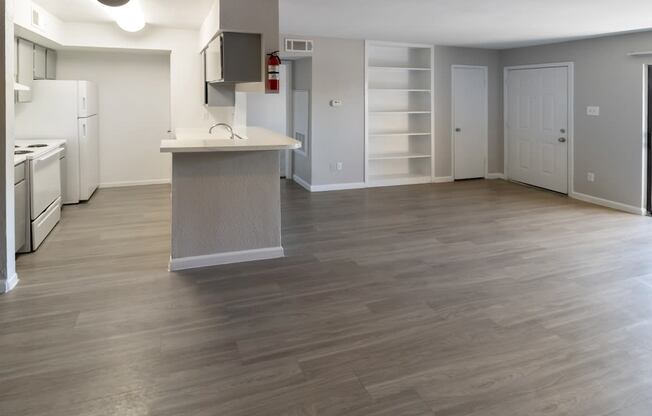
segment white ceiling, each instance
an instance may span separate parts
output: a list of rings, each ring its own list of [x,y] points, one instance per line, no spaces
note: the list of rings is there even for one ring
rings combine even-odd
[[[281,28],[284,33],[317,36],[430,43],[445,45],[502,48],[539,44],[601,35],[619,32],[644,30],[652,27],[652,1],[647,0],[304,0],[281,0]]]
[[[147,23],[151,24],[176,28],[199,28],[211,7],[213,0],[137,0],[141,2]],[[113,22],[105,9],[95,0],[35,0],[35,2],[64,21],[73,22]]]

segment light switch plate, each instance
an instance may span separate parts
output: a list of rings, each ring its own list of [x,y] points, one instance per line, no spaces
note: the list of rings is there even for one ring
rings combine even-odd
[[[599,116],[600,114],[600,107],[598,106],[588,106],[587,109],[587,115],[592,116]]]

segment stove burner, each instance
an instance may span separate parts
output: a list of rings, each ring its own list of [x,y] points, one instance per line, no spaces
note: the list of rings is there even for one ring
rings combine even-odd
[[[16,155],[20,155],[29,154],[33,153],[33,151],[25,150],[18,150],[13,153]]]
[[[31,144],[33,145],[29,145],[26,147],[31,148],[41,148],[49,146],[46,144]]]

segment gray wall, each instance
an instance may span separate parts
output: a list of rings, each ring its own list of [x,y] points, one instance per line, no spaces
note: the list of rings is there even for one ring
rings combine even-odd
[[[281,46],[285,38],[314,39],[314,51],[312,57],[311,126],[312,130],[311,145],[311,175],[305,178],[302,161],[295,162],[295,173],[313,185],[359,183],[364,181],[364,41],[342,39],[310,37],[299,35],[282,35]],[[300,89],[296,82],[301,82],[301,77],[296,74],[299,61],[295,61],[295,90]],[[343,106],[336,108],[330,107],[329,103],[333,99],[342,100]],[[283,53],[292,58],[305,57],[305,54],[297,54]],[[344,165],[342,171],[337,171],[336,166],[339,161]]]
[[[503,173],[502,107],[502,70],[500,66],[500,52],[493,50],[439,46],[435,46],[435,163],[435,177],[448,177],[453,175],[451,155],[452,148],[451,133],[451,125],[452,65],[465,65],[488,66],[488,169],[489,173]]]
[[[635,58],[627,56],[627,52],[651,50],[652,32],[614,36],[535,47],[506,50],[501,53],[502,66],[562,62],[571,61],[575,63],[575,102],[574,187],[577,192],[637,207],[642,205],[643,109],[642,97],[644,86],[643,68],[647,64],[652,64],[652,56]],[[600,106],[602,112],[599,117],[586,116],[586,106]],[[594,172],[596,176],[594,184],[587,181],[587,172]]]
[[[312,172],[311,185],[358,183],[364,181],[364,48],[364,42],[360,40],[351,40],[315,38],[313,59],[312,120]],[[343,103],[341,107],[329,107],[331,99],[339,99]],[[344,166],[341,172],[334,168],[339,161]]]
[[[312,87],[312,58],[303,58],[293,62],[292,66],[293,88],[295,90],[306,90],[311,91]],[[297,152],[293,152],[293,173],[308,183],[310,183],[312,179],[310,158],[310,154],[312,151],[312,146],[309,146],[307,157]],[[309,132],[309,140],[312,140],[312,132]],[[311,94],[311,102],[312,100],[312,92]]]

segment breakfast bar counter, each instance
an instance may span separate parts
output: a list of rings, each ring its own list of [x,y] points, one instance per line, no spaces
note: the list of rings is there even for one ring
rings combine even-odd
[[[172,153],[172,233],[171,256],[169,267],[171,271],[282,257],[284,253],[281,243],[280,172],[279,151],[300,148],[298,141],[262,128],[251,127],[242,129],[234,133],[220,127],[210,134],[204,129],[180,129],[176,131],[177,140],[162,140],[160,152]]]

